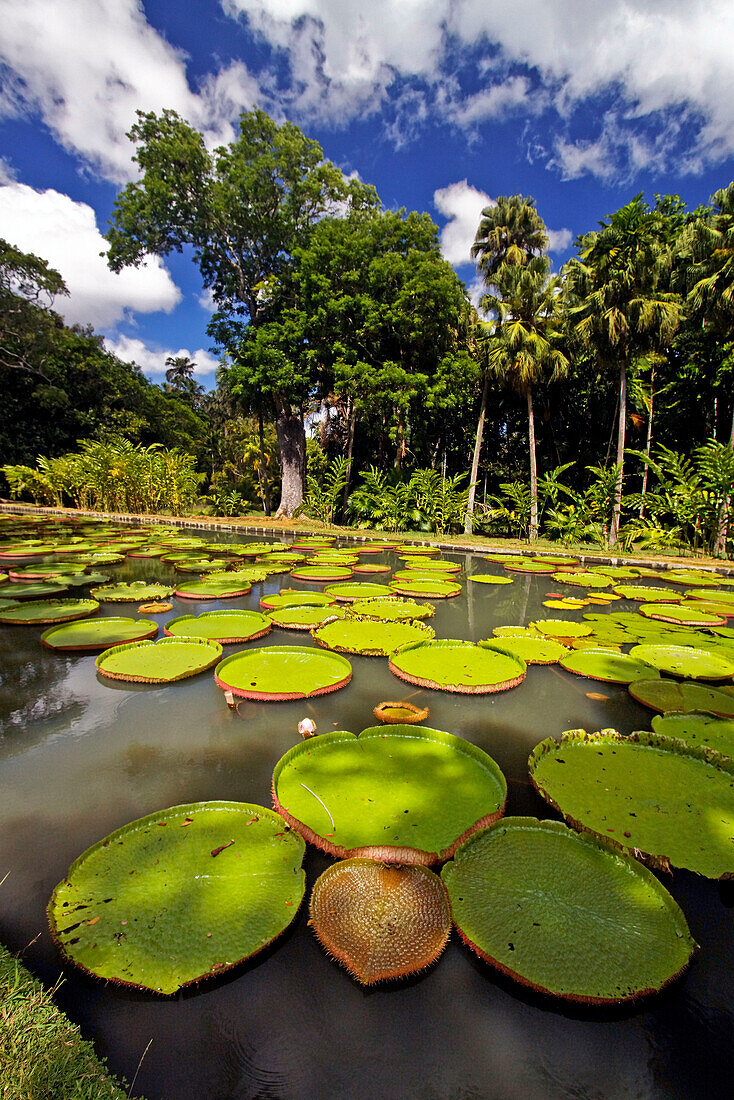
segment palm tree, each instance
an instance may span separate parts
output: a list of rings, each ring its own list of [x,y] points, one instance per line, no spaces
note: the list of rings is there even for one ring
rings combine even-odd
[[[495,204],[484,208],[471,252],[487,289],[480,306],[486,311],[497,311],[497,298],[493,291],[506,268],[524,268],[533,259],[541,256],[548,243],[546,228],[535,208],[535,199],[520,195],[498,197]],[[470,479],[470,488],[464,530],[469,535],[472,530],[476,485],[486,412],[490,372],[488,363],[482,373],[482,396],[475,438]],[[480,348],[487,341],[480,338]]]
[[[616,542],[620,521],[627,408],[627,371],[633,358],[655,346],[664,345],[674,334],[680,321],[682,308],[679,296],[665,289],[671,260],[671,249],[664,219],[658,211],[651,211],[640,194],[600,225],[600,229],[579,239],[580,253],[565,268],[564,285],[574,332],[608,366],[616,361],[619,371],[618,422],[616,463],[619,469],[609,541],[612,546]]]

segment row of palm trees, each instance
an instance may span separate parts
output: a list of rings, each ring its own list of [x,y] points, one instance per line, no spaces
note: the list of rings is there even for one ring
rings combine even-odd
[[[686,218],[664,198],[652,209],[638,196],[577,242],[580,251],[557,275],[551,275],[547,254],[548,234],[533,199],[518,195],[503,197],[484,209],[472,251],[487,290],[480,305],[494,319],[480,325],[480,346],[485,375],[470,480],[475,484],[485,420],[489,378],[494,377],[524,395],[527,401],[531,500],[530,539],[538,536],[537,472],[533,402],[533,387],[564,377],[570,365],[566,352],[575,344],[594,356],[604,370],[618,369],[617,477],[610,543],[615,544],[619,528],[624,467],[628,377],[632,363],[652,365],[653,384],[655,357],[669,343],[685,316],[699,316],[730,341],[734,316],[734,187],[733,183],[713,196],[713,207]],[[474,501],[473,488],[466,520],[467,533],[472,529]],[[648,397],[651,426],[653,388]]]

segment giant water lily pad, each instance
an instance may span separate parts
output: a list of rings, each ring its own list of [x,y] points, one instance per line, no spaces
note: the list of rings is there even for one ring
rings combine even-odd
[[[268,616],[258,612],[247,610],[228,609],[219,611],[204,612],[198,616],[191,615],[174,618],[165,624],[165,632],[166,636],[203,638],[226,644],[241,643],[268,635],[272,625]]]
[[[422,557],[413,558],[409,557],[402,557],[407,570],[411,570],[418,569],[430,574],[437,573],[448,573],[452,574],[461,572],[461,565],[455,562],[439,559],[429,559]]]
[[[577,650],[560,660],[561,666],[567,671],[593,679],[614,683],[628,684],[636,680],[655,677],[655,670],[644,659],[641,654],[630,656],[608,651],[600,647]]]
[[[370,575],[389,574],[392,568],[386,564],[368,562],[366,563],[359,563],[352,566],[353,573],[359,575]]]
[[[514,583],[513,578],[488,574],[478,574],[470,574],[467,579],[473,582],[492,585],[504,585]]]
[[[422,578],[414,581],[406,580],[393,581],[390,585],[390,590],[395,593],[411,597],[442,598],[449,598],[460,594],[462,585],[452,580],[445,580]]]
[[[377,596],[389,596],[392,588],[382,584],[366,582],[345,582],[329,585],[325,590],[326,595],[341,602],[351,602]]]
[[[664,987],[684,969],[697,945],[691,937],[684,916],[674,899],[648,869],[598,838],[573,832],[560,822],[508,817],[468,840],[441,872],[451,900],[454,920],[463,940],[484,960],[530,988],[570,1000],[594,1004],[613,1003],[634,999]]]
[[[273,625],[280,628],[301,631],[310,631],[314,628],[320,626],[325,620],[337,617],[343,617],[348,614],[349,608],[345,605],[314,606],[288,607],[270,612],[268,617]]]
[[[266,595],[261,598],[260,605],[265,610],[279,610],[284,608],[305,607],[327,607],[335,603],[335,598],[319,592],[307,592],[289,589],[283,589],[279,593]]]
[[[668,588],[638,585],[619,585],[614,588],[615,593],[625,599],[636,600],[649,603],[660,602],[665,603],[676,602],[682,599],[682,594],[672,593]]]
[[[296,745],[277,763],[273,776],[274,806],[299,833],[324,851],[343,858],[358,855],[395,863],[433,863],[449,857],[461,842],[475,830],[500,818],[506,797],[506,781],[495,761],[475,745],[448,733],[414,725],[383,725],[365,730],[359,737],[344,731],[324,734]]]
[[[653,666],[663,672],[679,677],[717,681],[731,679],[734,675],[734,662],[716,654],[688,646],[652,644],[641,644],[632,648],[630,656]]]
[[[149,639],[155,637],[158,632],[158,624],[153,620],[124,617],[102,617],[98,618],[76,621],[53,627],[43,632],[41,638],[43,645],[51,649],[64,652],[90,652],[102,650],[118,644]]]
[[[726,718],[734,718],[734,698],[726,692],[704,684],[684,682],[680,683],[672,680],[662,678],[638,680],[629,685],[629,692],[637,701],[650,708],[663,713],[672,712],[706,712]]]
[[[346,686],[350,681],[352,672],[350,662],[340,654],[317,649],[286,646],[272,646],[244,651],[226,658],[216,668],[215,677],[219,686],[245,698],[267,701],[281,701],[306,698],[332,692]]]
[[[92,599],[44,599],[46,600],[30,601],[6,608],[0,612],[0,622],[8,624],[23,625],[34,625],[67,622],[92,616],[99,607],[99,603]]]
[[[385,597],[374,597],[369,599],[352,602],[351,609],[354,614],[372,618],[394,621],[414,619],[425,619],[435,616],[435,607],[429,603],[420,603],[393,595]]]
[[[658,603],[646,604],[642,603],[639,608],[640,614],[651,619],[674,624],[705,626],[723,625],[726,621],[726,616],[720,616],[703,611],[697,608],[683,606],[673,603]]]
[[[553,579],[559,582],[576,586],[581,586],[589,588],[604,588],[611,587],[614,583],[613,579],[597,572],[587,570],[569,571],[553,572]]]
[[[652,719],[653,730],[661,736],[679,739],[689,743],[711,749],[725,756],[734,757],[734,719],[726,719],[703,713],[669,713],[664,715],[655,715]]]
[[[589,636],[593,633],[593,627],[573,621],[553,619],[542,619],[529,624],[531,628],[543,635],[554,638],[577,638]]]
[[[334,621],[328,621],[312,630],[312,635],[318,645],[334,651],[372,656],[387,656],[402,646],[416,641],[431,641],[436,635],[431,627],[418,621],[392,622],[368,618],[350,616],[346,618],[338,618]]]
[[[419,865],[398,867],[358,857],[334,864],[321,875],[314,885],[310,903],[310,923],[321,944],[362,984],[367,985],[380,981],[406,977],[424,969],[437,959],[447,943],[451,929],[451,907],[446,889],[441,879],[426,867]]]
[[[227,970],[262,950],[287,928],[297,913],[306,887],[301,865],[305,847],[301,838],[285,829],[283,819],[266,808],[246,803],[198,802],[160,811],[120,828],[81,854],[55,889],[47,908],[51,932],[66,958],[88,972],[109,981],[166,994]]]
[[[408,645],[389,658],[389,669],[403,680],[425,687],[466,694],[487,694],[505,690],[518,686],[526,677],[526,663],[509,650],[503,649],[500,643],[488,642],[474,643],[459,639],[440,639],[428,642],[419,642]]]
[[[539,560],[527,559],[512,561],[505,561],[504,568],[508,571],[527,574],[541,575],[546,574],[553,574],[557,567],[555,564],[544,562]]]
[[[145,683],[169,683],[190,677],[213,667],[221,656],[223,647],[216,642],[198,638],[164,638],[158,641],[145,641],[116,646],[105,651],[96,660],[97,668],[102,675],[113,679]]]
[[[561,743],[549,738],[535,748],[529,760],[530,778],[539,793],[575,827],[596,832],[632,854],[641,853],[656,865],[683,867],[710,878],[734,877],[734,761],[706,750],[642,731],[625,738],[611,730],[591,735],[579,730],[564,733]]]
[[[69,587],[67,583],[58,582],[49,581],[25,582],[15,582],[4,588],[3,592],[14,599],[19,600],[35,600],[47,596],[60,595],[67,592]]]
[[[556,663],[569,652],[567,647],[552,639],[544,638],[538,635],[534,636],[527,634],[523,636],[506,636],[502,638],[501,649],[506,652],[512,653],[527,664],[536,664],[547,665]],[[498,643],[490,642],[493,646]]]
[[[324,583],[332,583],[350,578],[353,574],[352,567],[335,565],[298,565],[291,569],[291,575],[294,579],[298,579]]]
[[[175,590],[175,595],[183,599],[203,600],[226,599],[238,598],[247,595],[251,590],[252,584],[250,580],[217,578],[217,579],[208,578],[204,580],[180,583]]]
[[[173,586],[167,586],[156,583],[147,583],[142,581],[123,583],[93,588],[90,593],[99,600],[110,602],[139,602],[147,600],[157,600],[164,599],[172,595],[174,591]]]

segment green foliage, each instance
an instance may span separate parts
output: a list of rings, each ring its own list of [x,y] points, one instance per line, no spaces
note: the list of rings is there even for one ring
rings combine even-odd
[[[330,525],[334,520],[347,479],[348,461],[345,456],[339,455],[324,469],[320,478],[310,473],[307,478],[308,488],[304,503],[304,510],[310,515]]]
[[[411,477],[410,483],[417,507],[426,519],[432,532],[440,535],[453,530],[462,530],[465,520],[469,494],[469,487],[461,488],[460,484],[465,478],[466,474],[457,474],[450,478],[444,477],[435,470],[416,470]]]
[[[460,486],[466,475],[461,473],[445,479],[437,470],[417,469],[407,481],[392,480],[374,465],[361,474],[361,483],[349,498],[349,512],[358,525],[395,532],[411,529],[425,529],[437,534],[462,530],[466,514],[469,490]]]

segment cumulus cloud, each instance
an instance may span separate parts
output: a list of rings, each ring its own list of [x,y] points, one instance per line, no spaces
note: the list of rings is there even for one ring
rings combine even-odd
[[[194,377],[213,374],[220,362],[204,349],[200,348],[193,352],[186,348],[170,349],[151,348],[138,338],[121,335],[116,338],[106,338],[105,343],[108,349],[123,361],[136,363],[146,375],[156,378],[165,375],[167,358],[187,357],[196,363]]]
[[[97,227],[95,214],[91,207],[54,190],[38,191],[20,183],[8,182],[0,188],[0,235],[24,251],[33,253],[44,259],[63,276],[70,293],[56,300],[55,307],[68,323],[90,324],[100,327],[110,327],[124,317],[128,311],[144,312],[171,311],[180,300],[181,294],[160,259],[150,258],[139,268],[126,268],[118,275],[111,272],[100,253],[106,251],[107,244]]]

